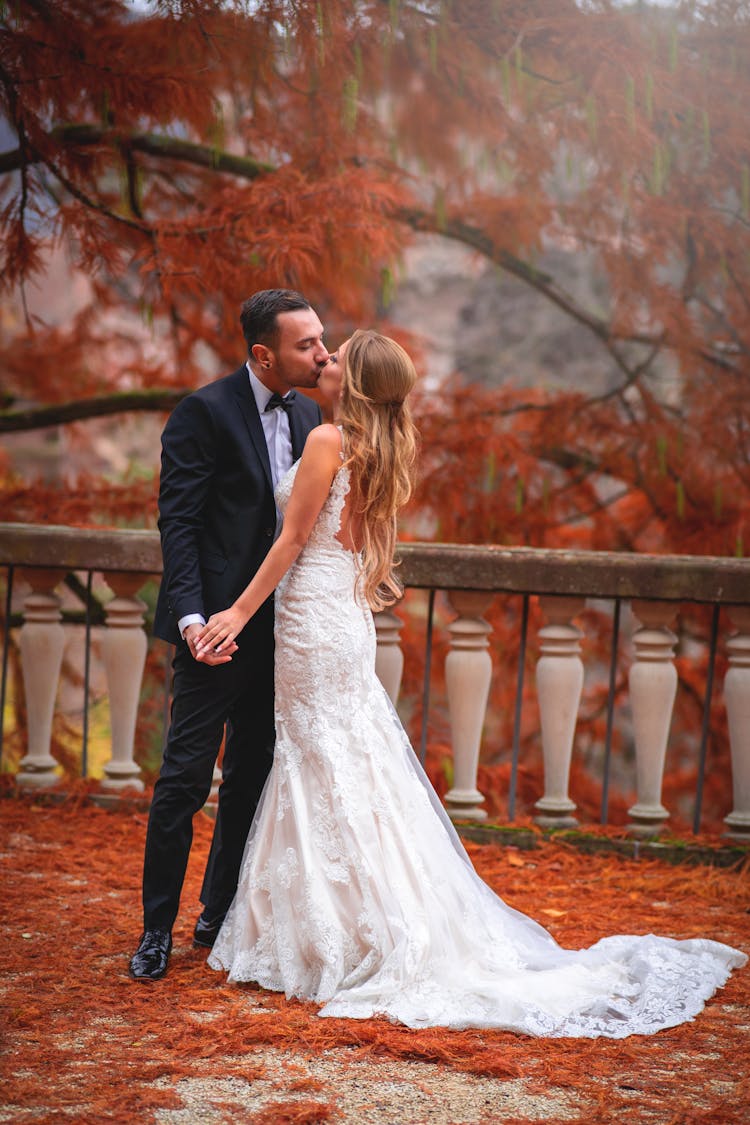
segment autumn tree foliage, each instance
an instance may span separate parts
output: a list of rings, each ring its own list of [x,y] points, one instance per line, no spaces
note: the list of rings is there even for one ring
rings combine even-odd
[[[583,388],[519,390],[507,371],[498,390],[481,390],[460,378],[423,393],[418,410],[424,445],[422,487],[407,532],[444,540],[719,554],[745,553],[748,541],[750,406],[750,129],[750,14],[742,0],[687,1],[669,9],[596,0],[183,0],[13,0],[0,17],[0,220],[3,370],[0,428],[4,433],[59,425],[85,443],[88,419],[130,411],[166,411],[184,391],[234,366],[240,356],[237,305],[253,289],[281,284],[303,289],[319,309],[334,343],[359,322],[386,321],[403,248],[426,233],[459,243],[545,297],[597,340],[608,390],[594,397]],[[154,478],[135,482],[67,480],[54,503],[58,521],[128,521],[153,510]],[[33,284],[47,269],[52,250],[67,255],[71,279],[85,279],[85,296],[67,319],[54,323],[32,302]],[[578,299],[569,278],[550,274],[541,255],[551,246],[579,249],[594,261],[602,295],[596,308]],[[51,509],[50,491],[28,483],[8,459],[2,471],[3,518],[33,520]]]
[[[573,536],[586,545],[730,552],[744,549],[746,512],[750,149],[745,110],[750,73],[750,19],[742,2],[686,3],[671,11],[562,0],[441,2],[166,2],[135,6],[119,0],[28,0],[5,6],[0,33],[0,83],[7,146],[0,156],[3,290],[21,314],[3,321],[5,431],[117,409],[164,409],[173,401],[165,391],[187,389],[237,361],[237,303],[254,288],[289,283],[311,294],[335,336],[359,321],[385,315],[400,249],[421,230],[459,241],[545,295],[599,339],[613,389],[597,403],[575,394],[476,404],[480,415],[493,415],[476,473],[447,471],[454,458],[442,430],[435,456],[443,479],[466,495],[492,494],[493,516],[442,528],[445,537],[561,543]],[[89,300],[61,325],[45,324],[44,312],[23,316],[24,298],[55,244],[89,281]],[[583,308],[559,278],[535,268],[539,252],[555,242],[593,251],[607,290],[601,309]],[[429,482],[441,518],[457,508]],[[454,427],[463,461],[463,428],[476,420],[463,414]],[[450,394],[429,410],[448,413]],[[112,310],[125,319],[113,337]]]

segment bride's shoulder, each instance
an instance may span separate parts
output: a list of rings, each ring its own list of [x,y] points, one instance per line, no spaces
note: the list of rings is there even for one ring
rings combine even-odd
[[[337,465],[340,459],[342,444],[341,434],[337,427],[329,423],[324,423],[311,430],[306,440],[303,457],[308,463],[316,462]]]
[[[305,449],[318,452],[338,454],[342,447],[342,440],[341,431],[334,425],[330,423],[323,423],[310,431],[306,441]]]

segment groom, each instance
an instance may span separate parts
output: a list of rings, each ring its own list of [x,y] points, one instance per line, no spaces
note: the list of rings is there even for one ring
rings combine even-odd
[[[277,535],[279,521],[272,489],[301,454],[307,435],[322,419],[317,405],[291,388],[314,388],[329,357],[323,342],[323,325],[305,298],[294,291],[277,289],[258,292],[243,304],[240,319],[250,358],[238,371],[203,387],[178,403],[163,431],[159,509],[163,570],[153,633],[176,645],[171,723],[150,810],[143,869],[143,935],[130,963],[130,976],[142,981],[158,980],[166,971],[192,837],[192,818],[208,798],[216,759],[226,725],[226,739],[216,821],[200,898],[205,907],[194,929],[195,944],[211,947],[236,889],[245,840],[272,760],[274,740],[273,597],[269,599],[241,633],[231,651],[196,657],[195,638],[210,615],[233,602],[259,567]]]

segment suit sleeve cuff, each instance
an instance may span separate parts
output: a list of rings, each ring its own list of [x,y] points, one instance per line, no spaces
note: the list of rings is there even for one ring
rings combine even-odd
[[[202,626],[206,624],[205,619],[202,614],[196,613],[192,613],[181,617],[178,621],[178,628],[181,636],[184,640],[184,630],[191,624],[197,623]]]

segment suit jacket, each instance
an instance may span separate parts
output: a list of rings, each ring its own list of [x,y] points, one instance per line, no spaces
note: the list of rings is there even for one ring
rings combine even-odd
[[[189,613],[202,613],[205,618],[231,604],[252,578],[274,541],[276,514],[269,457],[264,433],[246,369],[244,365],[235,372],[205,386],[183,399],[170,415],[162,435],[162,464],[158,505],[163,561],[163,575],[154,620],[154,635],[176,644],[180,639],[177,621]],[[313,401],[298,393],[289,418],[294,459],[300,457],[308,432],[322,421],[319,408]]]

